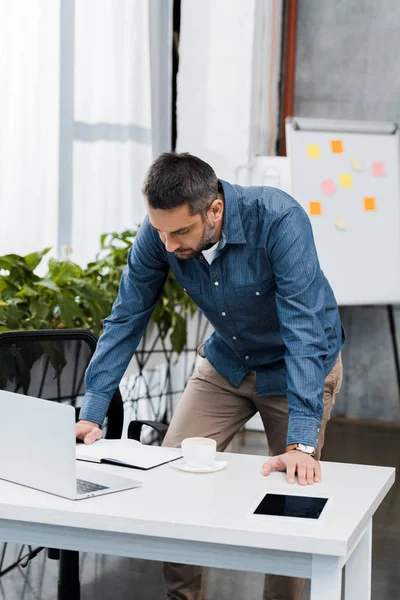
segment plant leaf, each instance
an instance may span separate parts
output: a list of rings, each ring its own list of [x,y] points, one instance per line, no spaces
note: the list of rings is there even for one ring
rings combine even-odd
[[[12,267],[17,266],[22,267],[26,267],[25,262],[23,257],[19,255],[11,254],[7,255],[5,255],[0,257],[0,269],[2,269],[10,271]]]
[[[60,294],[58,300],[58,304],[60,311],[60,316],[63,324],[67,327],[72,327],[76,326],[76,320],[78,319],[83,322],[85,322],[85,316],[82,310],[74,299],[70,296],[66,294]]]
[[[36,297],[38,293],[38,292],[28,285],[25,285],[16,295],[17,297],[22,299],[30,297]]]
[[[51,250],[51,247],[49,247],[39,252],[35,252],[25,256],[24,260],[26,264],[31,271],[34,271],[36,268],[40,263],[41,262],[43,257]]]
[[[58,285],[53,281],[50,279],[42,279],[39,281],[34,283],[35,287],[42,288],[50,290],[56,293],[60,293],[60,289]]]
[[[178,354],[180,354],[185,346],[187,335],[186,324],[186,320],[179,314],[175,312],[174,317],[175,324],[174,322],[170,335],[170,339],[173,350]]]
[[[7,290],[8,286],[6,279],[5,281],[5,278],[0,278],[0,295],[6,288]]]
[[[48,323],[51,318],[52,311],[48,304],[38,298],[31,302],[31,315],[32,325],[37,328],[41,328],[44,324]]]
[[[16,304],[17,303],[10,303],[7,305],[6,316],[7,325],[10,329],[15,330],[22,328],[22,314]]]

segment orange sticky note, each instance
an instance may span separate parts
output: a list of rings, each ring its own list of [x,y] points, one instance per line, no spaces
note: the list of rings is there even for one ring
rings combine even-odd
[[[309,209],[310,215],[314,215],[314,216],[323,214],[322,213],[322,211],[321,202],[317,201],[311,201],[309,204]]]
[[[337,153],[343,153],[343,144],[341,140],[333,140],[332,139],[331,144],[332,153],[336,154]]]
[[[352,175],[348,173],[343,173],[341,174],[340,175],[340,185],[343,187],[352,187]]]
[[[373,197],[365,197],[364,200],[364,207],[366,211],[375,211],[376,209],[376,205],[375,198]]]
[[[308,144],[307,147],[307,153],[308,157],[312,159],[316,159],[320,158],[320,148],[318,144]]]

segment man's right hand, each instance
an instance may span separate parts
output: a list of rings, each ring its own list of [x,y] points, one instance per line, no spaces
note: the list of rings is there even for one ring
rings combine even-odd
[[[82,441],[86,444],[91,444],[98,440],[102,438],[102,432],[98,424],[85,420],[81,420],[76,423],[76,438]]]

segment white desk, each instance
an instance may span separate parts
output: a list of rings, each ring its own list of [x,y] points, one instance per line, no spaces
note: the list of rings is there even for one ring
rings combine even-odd
[[[183,473],[168,465],[147,472],[108,466],[95,467],[117,472],[144,482],[143,488],[73,502],[0,480],[0,540],[57,548],[242,570],[306,577],[311,579],[311,600],[340,600],[342,568],[346,563],[346,600],[369,600],[371,581],[371,524],[373,515],[394,482],[395,472],[393,468],[331,463],[322,463],[323,482],[307,487],[288,484],[284,473],[274,473],[266,478],[261,475],[262,456],[223,454],[229,462],[228,468],[217,473],[204,475]],[[250,516],[253,506],[266,492],[285,493],[331,497],[319,520]]]

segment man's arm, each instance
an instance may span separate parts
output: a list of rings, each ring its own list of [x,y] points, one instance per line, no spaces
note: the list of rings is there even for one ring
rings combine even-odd
[[[318,433],[323,413],[324,371],[324,360],[328,351],[324,325],[325,300],[324,295],[324,283],[319,264],[309,219],[300,207],[290,209],[280,217],[273,230],[268,241],[268,255],[272,264],[276,285],[276,303],[282,337],[286,347],[285,360],[287,371],[287,390],[289,409],[289,419],[287,445],[297,443],[317,447]],[[292,450],[279,456],[272,457],[263,466],[264,475],[269,475],[272,470],[286,471],[288,483],[294,483],[296,474],[300,485],[310,485],[321,480],[321,469],[319,463],[312,457],[296,450]]]
[[[152,230],[146,217],[128,254],[128,261],[122,275],[117,298],[113,306],[111,314],[104,322],[104,330],[85,375],[86,394],[79,418],[89,423],[101,425],[105,417],[111,399],[138,345],[159,298],[169,270],[169,266],[165,259],[158,237]],[[80,438],[86,441],[84,432]]]
[[[327,340],[324,328],[325,302],[325,294],[324,282],[317,255],[310,222],[304,211],[300,207],[288,209],[276,224],[268,242],[268,254],[271,261],[276,283],[276,302],[282,337],[286,347],[285,361],[287,369],[287,389],[289,408],[289,420],[287,444],[299,443],[317,447],[318,433],[323,413],[324,373],[324,361],[328,351]]]

